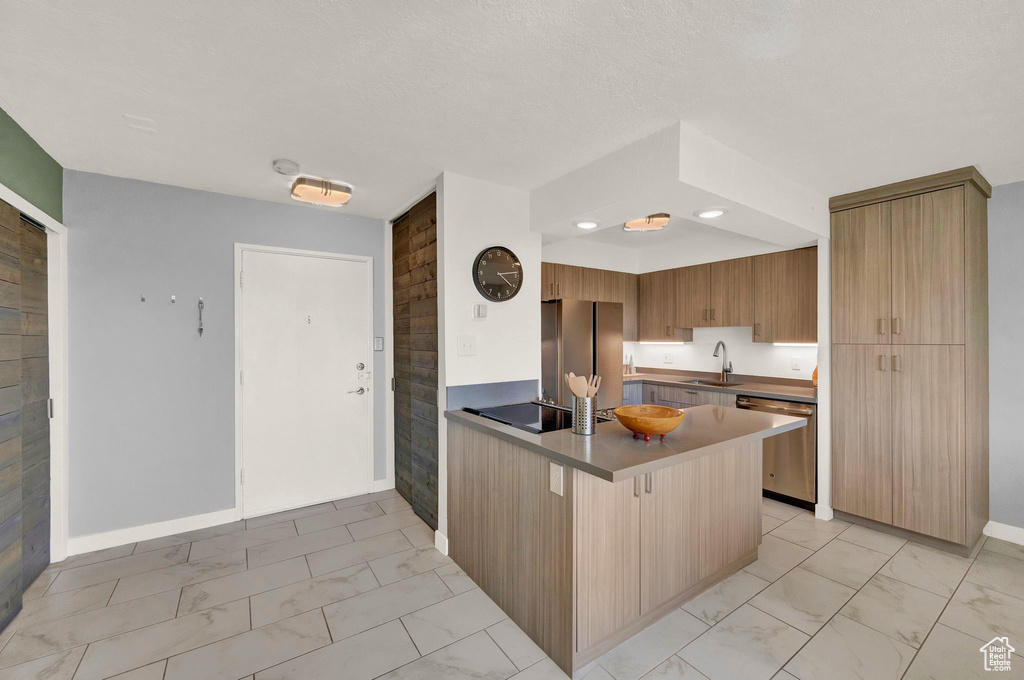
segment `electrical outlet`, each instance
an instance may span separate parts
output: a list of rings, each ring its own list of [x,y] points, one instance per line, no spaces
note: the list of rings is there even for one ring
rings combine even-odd
[[[793,357],[791,363],[791,370],[795,371],[799,371],[800,369],[800,365],[799,358],[795,357]]]
[[[550,469],[550,491],[560,496],[564,495],[563,490],[563,466],[549,461]]]
[[[665,353],[663,356],[663,363],[666,364],[673,364],[674,362],[674,355],[671,353]]]
[[[374,337],[374,351],[384,351],[384,337]]]
[[[457,337],[457,352],[458,356],[474,356],[477,354],[476,347],[476,339],[475,335],[461,335]]]

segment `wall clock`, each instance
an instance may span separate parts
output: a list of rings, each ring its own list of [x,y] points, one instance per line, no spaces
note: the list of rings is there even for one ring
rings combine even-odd
[[[477,289],[485,298],[498,302],[503,302],[511,299],[520,291],[522,283],[522,266],[518,257],[507,248],[500,246],[493,246],[480,252],[473,265],[473,279]]]

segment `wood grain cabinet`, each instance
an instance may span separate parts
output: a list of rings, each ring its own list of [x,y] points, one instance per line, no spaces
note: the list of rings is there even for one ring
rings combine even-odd
[[[541,301],[561,299],[580,299],[604,302],[618,302],[623,304],[623,340],[628,341],[637,341],[637,274],[543,262],[541,262]]]
[[[812,247],[763,255],[753,258],[753,342],[817,343],[817,247]]]
[[[676,278],[674,270],[663,270],[638,275],[638,306],[637,339],[643,341],[675,342],[692,339],[692,333],[687,337],[681,327],[677,325],[676,302]]]
[[[992,188],[973,167],[832,198],[832,437],[833,505],[837,510],[893,525],[969,549],[980,537],[988,516],[988,338],[986,202]]]
[[[675,313],[673,325],[682,328],[691,328],[708,327],[712,325],[710,303],[711,265],[706,264],[679,268],[673,270],[673,283],[675,290]]]
[[[709,267],[710,279],[710,321],[712,327],[750,327],[753,323],[753,266],[754,258],[749,257],[711,263]],[[816,280],[812,284],[818,286]]]

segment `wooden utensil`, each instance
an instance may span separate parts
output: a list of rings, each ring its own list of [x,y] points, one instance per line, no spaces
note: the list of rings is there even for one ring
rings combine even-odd
[[[601,384],[601,376],[592,376],[589,383],[588,391],[587,396],[592,397],[596,396]]]
[[[569,387],[573,394],[578,397],[586,397],[588,389],[587,379],[582,376],[575,376],[570,373],[569,382]]]

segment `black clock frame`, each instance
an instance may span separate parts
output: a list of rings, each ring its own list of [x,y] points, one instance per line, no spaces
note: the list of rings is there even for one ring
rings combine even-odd
[[[483,249],[476,257],[473,262],[472,272],[472,278],[475,286],[479,294],[486,299],[490,301],[499,303],[508,301],[516,297],[522,289],[524,274],[524,270],[521,259],[510,249],[504,246],[495,245]],[[478,273],[481,261],[487,252],[495,249],[504,251],[517,262],[519,262],[520,272],[520,279],[519,284],[508,298],[498,300],[492,297],[485,292],[479,280]]]

